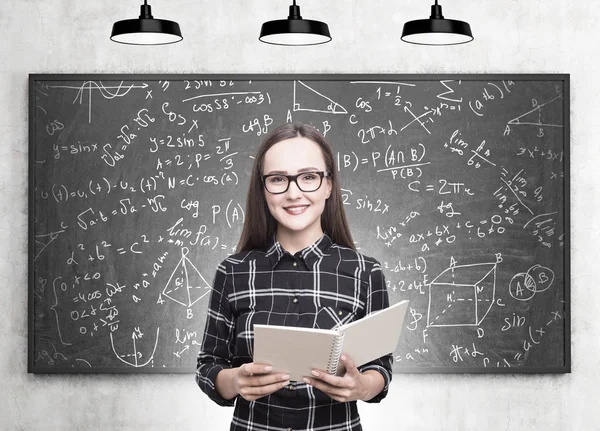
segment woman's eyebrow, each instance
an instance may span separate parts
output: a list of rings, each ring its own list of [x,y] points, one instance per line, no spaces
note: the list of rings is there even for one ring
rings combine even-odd
[[[307,172],[320,171],[321,169],[314,167],[305,167],[307,168],[302,168],[297,171],[298,173]],[[281,170],[271,170],[273,171],[269,171],[266,175],[275,174],[287,174],[288,172],[289,171]]]

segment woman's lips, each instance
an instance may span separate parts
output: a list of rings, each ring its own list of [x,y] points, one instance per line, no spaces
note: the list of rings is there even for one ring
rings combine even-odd
[[[285,207],[284,210],[289,214],[294,215],[298,215],[303,213],[308,207],[308,205],[302,205],[304,206]]]

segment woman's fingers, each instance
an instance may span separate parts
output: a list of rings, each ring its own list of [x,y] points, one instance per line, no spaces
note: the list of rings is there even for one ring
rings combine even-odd
[[[273,370],[273,367],[268,365],[263,364],[251,363],[245,363],[239,368],[243,375],[252,376],[258,374],[264,374],[268,373]]]
[[[240,366],[237,380],[238,388],[238,393],[246,400],[251,401],[267,395],[276,391],[289,384],[289,375],[278,373],[272,373],[273,367],[268,365],[252,363],[247,363]]]
[[[342,355],[342,360],[346,369],[345,376],[337,376],[331,375],[321,370],[312,370],[312,378],[303,378],[304,382],[311,385],[325,393],[335,400],[344,402],[362,399],[366,390],[364,377],[357,369],[351,358],[347,355]]]
[[[244,377],[241,380],[241,386],[247,386],[258,387],[269,386],[275,384],[284,382],[289,383],[289,375],[274,373],[270,374],[257,375]]]
[[[253,401],[277,391],[289,384],[289,375],[284,375],[274,373],[276,374],[270,374],[259,376],[255,376],[243,378],[243,380],[240,385],[239,394],[245,399],[249,401]]]
[[[244,398],[248,399],[250,397],[259,398],[275,392],[289,384],[289,381],[286,379],[277,379],[276,381],[269,384],[256,386],[245,386],[240,389],[240,393]]]
[[[351,389],[342,387],[337,387],[326,383],[317,379],[306,379],[305,382],[327,394],[332,398],[338,401],[350,401],[353,393]]]

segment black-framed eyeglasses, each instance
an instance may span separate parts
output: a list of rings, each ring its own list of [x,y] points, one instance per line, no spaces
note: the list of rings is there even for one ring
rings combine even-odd
[[[288,189],[291,182],[295,182],[298,188],[303,192],[313,192],[318,190],[322,184],[323,178],[327,177],[331,177],[331,173],[324,171],[312,171],[310,172],[304,172],[296,175],[274,174],[263,175],[261,178],[265,188],[270,194],[278,194],[285,193]]]

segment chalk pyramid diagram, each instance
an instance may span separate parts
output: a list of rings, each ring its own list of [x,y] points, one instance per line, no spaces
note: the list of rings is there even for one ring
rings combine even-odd
[[[294,81],[293,104],[293,111],[303,111],[327,113],[340,114],[347,114],[347,110],[343,106],[299,80]]]
[[[187,257],[189,251],[185,246],[182,250],[182,256],[175,269],[171,275],[162,293],[166,297],[177,303],[187,307],[190,307],[205,296],[210,292],[211,287],[207,282],[200,272]]]
[[[560,95],[542,104],[538,105],[529,111],[516,118],[509,121],[508,124],[513,125],[532,125],[540,127],[563,127],[562,108],[563,110],[562,101],[564,96]]]
[[[479,326],[490,310],[495,300],[496,263],[483,263],[469,265],[451,266],[438,275],[431,283],[429,287],[429,301],[427,327],[461,326]]]

